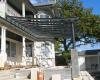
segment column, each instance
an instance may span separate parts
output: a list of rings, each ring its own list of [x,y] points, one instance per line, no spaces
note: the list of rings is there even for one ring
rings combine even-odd
[[[0,66],[3,67],[4,67],[4,65],[7,60],[6,47],[6,29],[7,28],[3,27],[1,29],[1,48],[0,61]]]
[[[52,41],[52,54],[53,52],[52,56],[53,60],[52,58],[53,62],[53,66],[55,66],[55,48],[54,41]]]
[[[72,68],[72,75],[71,73],[73,79],[74,78],[78,78],[79,76],[80,71],[79,68],[78,57],[78,53],[76,49],[71,49],[71,56]]]
[[[22,2],[22,16],[25,17],[25,4],[26,3]]]
[[[97,55],[98,59],[98,69],[97,69],[99,72],[100,63],[99,59],[100,60],[99,58],[100,56],[99,54]]]
[[[34,48],[33,50],[34,52],[33,51],[34,55],[32,55],[32,60],[34,65],[37,65],[37,58],[38,60],[37,56],[39,52],[38,51],[40,50],[37,50],[37,43],[38,42],[34,41],[34,46],[33,44]]]
[[[6,5],[4,1],[2,0],[0,0],[0,16],[4,18],[5,18],[6,9]]]
[[[34,57],[35,59],[34,54],[34,41],[32,44],[32,65],[34,65]]]
[[[23,45],[22,50],[22,65],[24,65],[25,67],[26,63],[26,46],[25,39],[27,38],[23,37],[22,40],[22,47]]]

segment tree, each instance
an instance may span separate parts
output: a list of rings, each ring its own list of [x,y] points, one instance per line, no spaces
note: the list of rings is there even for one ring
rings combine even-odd
[[[77,46],[82,45],[84,42],[84,44],[90,43],[94,44],[96,42],[100,42],[100,16],[92,14],[92,9],[90,8],[88,9],[83,7],[82,1],[81,3],[79,0],[60,0],[55,6],[54,10],[55,14],[59,14],[59,17],[58,15],[54,17],[66,18],[73,17],[78,17],[79,19],[79,23],[74,25],[76,26],[75,27],[79,29],[79,30],[78,34],[75,34],[75,41],[78,42],[78,41],[83,42],[82,44],[75,45]],[[63,38],[58,38],[56,39],[57,43],[56,44],[56,48],[57,48],[59,44],[63,44],[64,48],[64,52],[67,52],[65,53],[69,52],[69,49],[72,48],[73,39],[72,38],[68,39],[61,37]]]

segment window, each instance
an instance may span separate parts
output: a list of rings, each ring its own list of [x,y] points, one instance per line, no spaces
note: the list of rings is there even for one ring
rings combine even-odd
[[[40,18],[49,18],[49,16],[47,15],[40,15]],[[42,21],[49,21],[47,20],[43,20],[45,19],[41,20]]]
[[[26,47],[26,56],[28,57],[32,57],[32,44],[27,44]]]
[[[47,15],[40,15],[40,18],[49,18],[49,16]]]
[[[6,44],[6,49],[8,58],[9,57],[15,57],[16,53],[16,44],[12,42],[7,41]]]
[[[10,53],[10,56],[13,57],[15,57],[16,53],[16,44],[11,42],[10,49],[11,47],[10,51],[11,49]]]
[[[8,40],[6,43],[6,48],[7,56],[10,57],[10,42]]]

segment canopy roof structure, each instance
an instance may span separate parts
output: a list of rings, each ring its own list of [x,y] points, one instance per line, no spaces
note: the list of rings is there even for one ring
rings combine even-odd
[[[49,38],[47,37],[52,38],[65,37],[72,36],[72,24],[76,22],[77,20],[78,22],[78,18],[69,18],[65,19],[57,18],[30,18],[32,19],[28,18],[20,17],[7,16],[7,20],[11,23],[17,26],[21,26],[21,28],[23,28],[27,31],[32,34],[35,33],[35,35],[38,35],[37,38],[40,38],[38,37],[42,38],[46,37]]]

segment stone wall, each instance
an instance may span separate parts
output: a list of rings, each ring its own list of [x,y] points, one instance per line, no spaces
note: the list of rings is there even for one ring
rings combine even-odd
[[[37,61],[37,64],[40,66],[48,67],[53,66],[55,66],[55,54],[54,47],[54,43],[47,41],[43,42],[35,42],[34,45],[34,57],[35,57],[38,59],[34,61]]]

